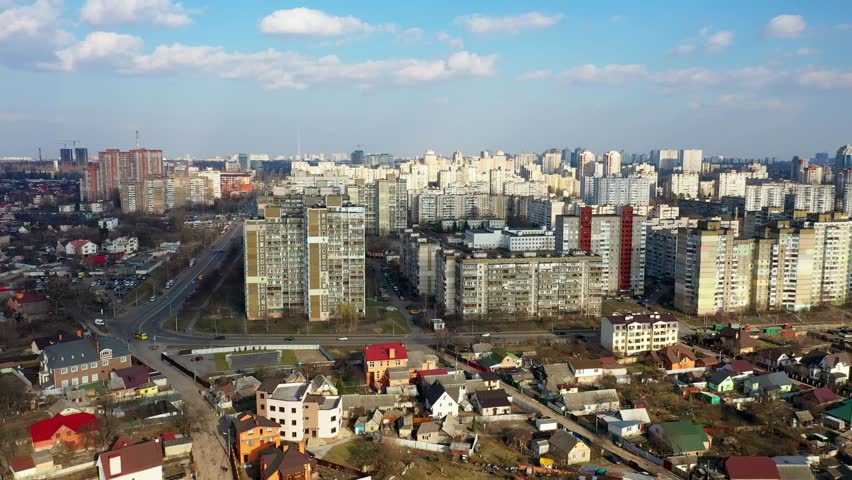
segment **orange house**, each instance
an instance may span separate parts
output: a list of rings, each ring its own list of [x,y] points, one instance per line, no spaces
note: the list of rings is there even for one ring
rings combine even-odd
[[[657,351],[653,351],[648,354],[650,358],[657,366],[666,370],[674,370],[695,368],[696,364],[696,358],[694,353],[691,349],[679,344],[674,344]]]
[[[34,450],[38,451],[52,448],[62,442],[70,445],[75,449],[81,449],[89,447],[90,433],[97,431],[100,425],[98,419],[95,415],[87,413],[78,413],[70,415],[57,415],[30,425],[31,438]]]
[[[305,453],[305,442],[301,442],[297,445],[287,443],[277,448],[269,448],[263,451],[260,456],[260,480],[308,480],[318,477],[317,461]]]
[[[279,425],[275,421],[247,412],[240,415],[235,423],[236,437],[236,451],[237,459],[240,464],[244,464],[253,463],[259,460],[260,452],[268,447],[277,447],[280,443]]]
[[[404,368],[408,366],[408,354],[405,345],[399,342],[391,342],[389,343],[377,344],[366,346],[364,352],[364,361],[366,373],[366,382],[368,386],[374,386],[378,388],[389,384],[388,370],[400,367]],[[407,383],[407,377],[405,383]]]

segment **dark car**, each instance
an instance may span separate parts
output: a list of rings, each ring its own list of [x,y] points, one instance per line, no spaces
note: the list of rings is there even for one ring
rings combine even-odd
[[[284,341],[291,342],[289,341],[294,341],[294,338],[292,337],[288,337],[284,338]]]
[[[223,335],[220,335],[213,338],[216,340],[224,340],[227,338]]]

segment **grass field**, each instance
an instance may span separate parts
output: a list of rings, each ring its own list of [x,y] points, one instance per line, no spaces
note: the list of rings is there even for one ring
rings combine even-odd
[[[291,350],[278,350],[281,354],[279,365],[298,365],[298,360],[295,352]],[[226,359],[227,355],[232,354],[232,352],[220,352],[215,354],[215,363],[217,371],[223,371],[230,370],[231,368]],[[268,352],[272,350],[254,350],[245,353],[259,353]],[[265,366],[267,365],[255,365],[255,367]]]

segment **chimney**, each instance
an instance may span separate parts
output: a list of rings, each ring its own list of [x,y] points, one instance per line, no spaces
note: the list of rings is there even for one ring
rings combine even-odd
[[[390,348],[389,351],[389,357],[392,359],[396,358],[395,357],[395,348]]]
[[[121,455],[114,455],[109,458],[109,468],[111,476],[116,476],[121,474]]]
[[[302,441],[301,440],[298,444],[298,448],[300,453],[305,454],[306,444],[306,442]]]
[[[82,329],[77,329],[76,333],[77,337],[82,338],[83,338],[84,334]]]
[[[63,338],[64,334],[61,332],[60,332],[57,337],[58,341],[60,341],[61,342]]]

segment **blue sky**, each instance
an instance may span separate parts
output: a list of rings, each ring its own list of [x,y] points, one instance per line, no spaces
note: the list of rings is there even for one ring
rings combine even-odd
[[[415,155],[430,147],[442,152],[503,149],[512,152],[583,146],[597,152],[614,148],[640,153],[661,146],[702,148],[709,154],[788,157],[832,150],[852,140],[849,118],[852,93],[852,2],[734,1],[696,2],[669,1],[533,2],[500,1],[384,2],[329,1],[302,3],[282,1],[66,0],[0,0],[0,155],[33,155],[39,146],[52,156],[64,140],[77,139],[93,151],[108,147],[131,147],[136,129],[141,130],[144,146],[163,148],[167,155],[217,155],[239,152],[293,153],[300,135],[303,152],[348,152],[360,145],[365,151]]]

